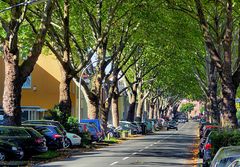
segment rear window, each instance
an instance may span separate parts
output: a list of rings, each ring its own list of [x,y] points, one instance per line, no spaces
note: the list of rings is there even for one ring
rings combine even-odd
[[[14,129],[16,128],[0,128],[0,136],[26,136],[30,137],[29,133],[24,130],[25,129],[19,129],[21,128],[17,129],[19,128]]]
[[[11,129],[11,131],[10,135],[13,136],[30,136],[28,132],[22,129]]]
[[[59,128],[55,127],[54,126],[54,130],[59,134],[62,134],[62,132]]]
[[[37,131],[33,129],[26,129],[28,133],[32,136],[37,137],[42,137],[42,135]]]
[[[42,134],[53,132],[48,128],[46,127],[40,127],[42,128],[37,128],[38,131]]]

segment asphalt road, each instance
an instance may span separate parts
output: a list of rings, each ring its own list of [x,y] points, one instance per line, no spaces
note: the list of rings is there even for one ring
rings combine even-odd
[[[197,136],[197,123],[193,122],[189,122],[187,123],[178,125],[179,130],[160,131],[152,135],[143,136],[133,140],[129,140],[119,144],[109,147],[104,148],[91,152],[82,153],[62,161],[53,162],[41,165],[41,166],[62,167],[66,166],[73,167],[106,167],[110,166],[115,167],[162,167],[169,166],[167,167],[184,166],[193,166],[191,161],[192,157],[192,147],[194,140]]]

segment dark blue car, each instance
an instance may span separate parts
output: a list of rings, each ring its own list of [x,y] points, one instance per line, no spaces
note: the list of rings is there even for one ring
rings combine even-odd
[[[41,134],[46,138],[46,144],[48,148],[53,149],[58,149],[63,148],[64,144],[64,136],[61,130],[58,129],[58,127],[52,125],[48,125],[32,124],[23,124],[23,126],[27,127],[31,127],[38,131]]]

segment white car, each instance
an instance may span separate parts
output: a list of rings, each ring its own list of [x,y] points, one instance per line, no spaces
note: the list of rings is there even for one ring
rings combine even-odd
[[[66,133],[67,139],[65,147],[77,146],[81,144],[81,137],[73,133],[66,132],[68,133]]]

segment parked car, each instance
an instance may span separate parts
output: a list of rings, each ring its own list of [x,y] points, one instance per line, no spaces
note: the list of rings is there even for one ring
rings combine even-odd
[[[64,140],[64,147],[68,147],[69,146],[67,142],[67,138],[66,134],[67,132],[61,123],[57,121],[51,120],[28,120],[21,123],[24,124],[36,124],[47,125],[51,125],[55,126],[62,132]]]
[[[202,158],[203,157],[204,145],[206,140],[208,136],[212,130],[213,129],[206,129],[203,135],[202,136],[201,140],[200,138],[199,151],[199,157]]]
[[[236,160],[240,158],[240,146],[230,146],[228,147],[221,147],[216,154],[213,159],[210,166],[213,167],[229,167],[230,164]]]
[[[203,135],[207,129],[219,129],[222,127],[215,125],[211,125],[213,124],[209,125],[206,125],[204,126],[202,131],[200,135],[200,137],[201,139]]]
[[[43,135],[46,139],[46,144],[49,149],[59,149],[64,147],[65,145],[64,135],[63,135],[62,131],[58,129],[58,127],[51,125],[32,124],[23,124],[23,126],[27,127],[31,127],[33,128]]]
[[[101,139],[99,140],[103,140],[105,138],[105,134],[103,128],[102,130],[102,126],[101,123],[99,119],[84,119],[79,121],[81,122],[79,123],[85,123],[94,124],[97,129],[99,135],[101,135]]]
[[[66,133],[67,139],[67,144],[70,145],[66,147],[77,146],[81,145],[81,137],[73,133],[68,132]]]
[[[138,132],[138,127],[134,125],[127,121],[120,121],[119,124],[122,129],[120,130],[125,130],[132,131],[133,134],[137,134],[139,131]]]
[[[202,152],[203,163],[203,167],[207,167],[210,166],[210,163],[213,157],[212,156],[212,144],[211,137],[214,133],[214,131],[211,131],[208,135],[203,145]]]
[[[142,128],[140,123],[136,122],[130,122],[137,127],[139,135],[141,132],[142,134]]]
[[[14,160],[18,159],[16,160],[21,160],[23,158],[24,154],[24,153],[21,147],[19,147],[16,143],[2,140],[0,140],[0,161],[8,160],[12,159]]]
[[[93,141],[91,141],[91,136],[90,132],[89,132],[87,127],[87,123],[79,123],[77,127],[71,127],[73,128],[69,129],[69,132],[79,135],[81,138],[81,144],[89,144]]]
[[[97,142],[103,140],[101,139],[101,135],[102,134],[98,133],[98,131],[95,125],[93,124],[87,124],[88,131],[89,131],[91,135],[91,139],[92,141],[96,141]]]
[[[160,129],[162,126],[160,122],[156,119],[151,119],[147,120],[150,121],[152,125],[152,129],[157,131],[160,130]]]
[[[152,132],[152,123],[150,121],[146,120],[144,123],[146,126],[146,130],[148,133]]]
[[[111,137],[120,138],[120,131],[119,133],[118,128],[113,127],[113,125],[108,124],[106,134],[110,136]]]
[[[58,127],[59,131],[60,129],[61,131],[66,133],[66,131],[62,124],[59,123],[61,122],[50,120],[28,120],[21,123],[24,124],[34,124],[49,125],[53,125],[57,127]]]
[[[167,130],[172,129],[178,130],[178,129],[177,125],[175,121],[170,121],[169,123],[168,121]]]
[[[25,153],[31,152],[31,154],[33,154],[39,152],[46,152],[47,150],[46,144],[44,138],[39,134],[32,129],[24,128],[25,127],[6,126],[0,126],[0,138],[1,140],[5,140],[10,142],[14,142],[18,144],[18,146],[22,148]]]
[[[186,121],[186,119],[182,118],[178,119],[178,122],[181,123],[185,123]]]
[[[48,147],[46,145],[46,140],[44,136],[37,131],[30,127],[26,127],[24,128],[31,136],[32,140],[35,140],[32,142],[33,146],[32,144],[33,150],[34,150],[41,153],[46,152],[48,151]]]

